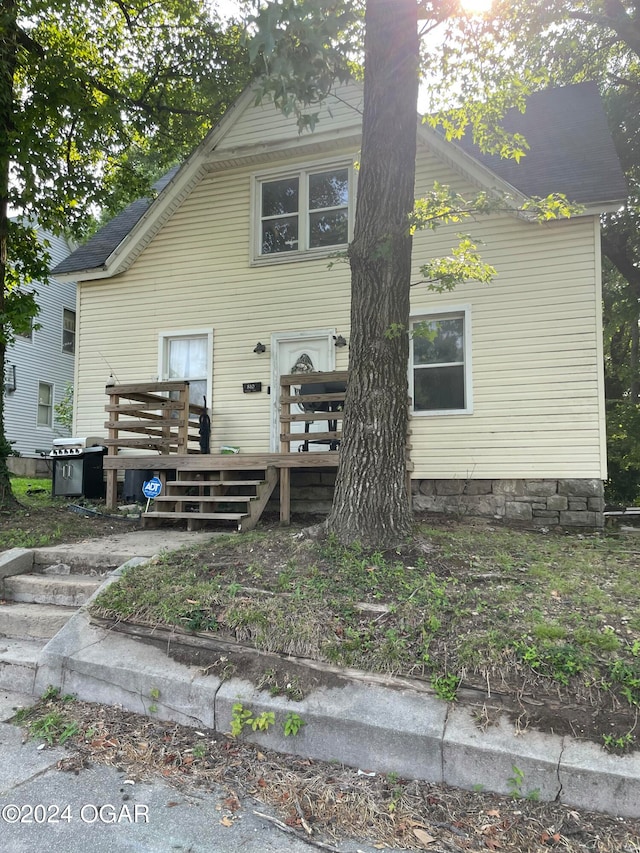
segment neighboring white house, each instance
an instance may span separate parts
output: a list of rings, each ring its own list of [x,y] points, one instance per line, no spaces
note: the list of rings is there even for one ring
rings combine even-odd
[[[622,205],[627,189],[595,85],[581,84],[531,95],[526,113],[509,114],[507,125],[524,133],[532,149],[519,163],[482,155],[466,140],[456,144],[419,122],[416,196],[427,193],[436,180],[468,195],[482,188],[508,197],[502,212],[415,236],[412,320],[431,324],[435,339],[414,338],[408,373],[413,401],[411,451],[414,505],[421,509],[477,513],[538,524],[599,525],[602,519],[606,458],[602,344],[599,215]],[[349,340],[350,278],[346,262],[331,263],[331,255],[345,249],[353,228],[363,93],[354,86],[341,88],[329,100],[313,133],[299,135],[295,123],[268,104],[256,107],[251,90],[244,93],[183,166],[159,183],[157,199],[137,201],[53,271],[59,278],[79,280],[79,320],[75,434],[104,435],[104,385],[111,372],[119,383],[189,377],[212,408],[212,448],[231,443],[252,454],[278,450],[278,395],[268,393],[304,354],[316,370],[347,369],[349,348],[333,346],[336,338]],[[450,252],[460,229],[483,241],[482,257],[499,271],[491,285],[471,282],[448,294],[436,294],[420,281],[420,263]],[[527,198],[560,191],[583,206],[581,215],[540,225],[517,211]],[[262,392],[245,394],[247,382]]]
[[[76,347],[76,285],[74,281],[62,281],[52,277],[47,285],[35,282],[31,286],[37,293],[37,302],[41,309],[35,323],[42,327],[33,329],[29,336],[17,336],[14,344],[7,349],[4,394],[5,433],[14,450],[25,458],[40,458],[50,453],[54,438],[69,434],[68,430],[56,421],[55,407],[62,399],[68,386],[73,385]],[[52,268],[69,256],[71,249],[64,239],[39,230],[39,239],[48,241]]]

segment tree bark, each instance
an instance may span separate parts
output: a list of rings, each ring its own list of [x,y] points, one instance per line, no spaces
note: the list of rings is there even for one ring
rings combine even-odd
[[[357,541],[365,548],[386,548],[397,544],[408,535],[411,525],[411,508],[406,483],[406,439],[408,416],[409,305],[412,239],[409,233],[409,216],[414,204],[419,52],[416,0],[367,0],[366,17],[363,131],[354,237],[349,249],[351,272],[351,302],[350,377],[345,404],[343,434],[335,495],[327,527],[344,545]]]
[[[630,377],[629,393],[631,402],[636,403],[640,402],[640,344],[639,335],[640,313],[640,272],[637,267],[632,252],[628,247],[625,239],[612,239],[603,233],[602,240],[602,249],[604,254],[628,283],[634,296],[633,305],[634,309],[628,318],[630,338],[629,365]]]
[[[1,0],[0,5],[0,317],[5,317],[5,291],[7,264],[9,177],[11,154],[11,140],[13,136],[14,78],[17,50],[17,24],[15,4],[12,0]],[[6,438],[4,426],[4,384],[6,357],[6,338],[7,328],[2,328],[0,334],[0,509],[12,508],[17,504],[12,492],[7,462],[11,448]]]

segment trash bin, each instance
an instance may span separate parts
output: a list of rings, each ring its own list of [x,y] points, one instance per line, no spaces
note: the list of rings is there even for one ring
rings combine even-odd
[[[142,489],[144,482],[150,480],[154,475],[153,470],[145,469],[140,470],[126,469],[125,472],[123,492],[122,496],[124,503],[140,503],[146,500],[143,495]]]

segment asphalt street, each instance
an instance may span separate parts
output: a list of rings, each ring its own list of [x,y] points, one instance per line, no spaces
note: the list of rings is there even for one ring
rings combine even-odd
[[[63,748],[43,746],[41,741],[25,741],[21,727],[0,721],[0,848],[3,853],[32,853],[35,849],[54,853],[176,853],[308,853],[319,848],[286,832],[270,820],[255,813],[267,814],[267,808],[248,797],[240,799],[241,808],[231,814],[223,805],[228,792],[220,788],[177,788],[159,777],[148,781],[134,781],[116,768],[97,764],[76,772],[58,769],[58,762],[71,754]],[[0,691],[0,720],[7,720],[20,704],[33,701],[22,695]],[[374,848],[364,842],[348,841],[335,848],[346,853],[374,853]]]

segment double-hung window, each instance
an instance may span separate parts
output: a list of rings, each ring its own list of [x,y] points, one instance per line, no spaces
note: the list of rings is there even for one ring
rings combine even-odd
[[[62,344],[62,351],[71,354],[75,353],[76,323],[76,315],[75,311],[64,308],[63,313]]]
[[[437,413],[470,413],[472,409],[471,395],[470,346],[470,323],[468,310],[464,310],[427,315],[415,318],[412,323],[411,356],[411,381],[414,412]]]
[[[349,239],[349,220],[351,169],[349,165],[310,168],[277,176],[260,178],[257,183],[257,193],[259,210],[256,253],[257,257],[264,257],[330,249],[346,245]]]
[[[211,405],[210,395],[208,389],[211,371],[212,334],[208,331],[192,331],[181,333],[166,333],[160,337],[160,373],[163,380],[188,380],[190,384],[189,391],[191,403],[202,406],[205,397],[209,398],[206,404]]]
[[[53,422],[53,385],[45,382],[38,382],[37,427],[51,427]]]

